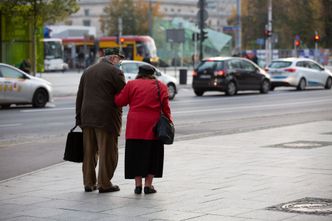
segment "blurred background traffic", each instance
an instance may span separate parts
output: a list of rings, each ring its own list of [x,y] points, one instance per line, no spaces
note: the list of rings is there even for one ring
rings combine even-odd
[[[31,74],[42,72],[76,69],[81,70],[96,62],[103,53],[103,49],[116,47],[121,49],[129,60],[145,61],[161,67],[173,66],[192,67],[198,64],[203,58],[217,56],[237,56],[249,58],[263,68],[269,65],[273,59],[289,57],[304,57],[312,59],[323,65],[332,65],[331,53],[332,41],[331,37],[332,29],[332,0],[281,0],[277,1],[241,0],[108,0],[1,0],[0,5],[0,62],[19,67],[26,63]]]

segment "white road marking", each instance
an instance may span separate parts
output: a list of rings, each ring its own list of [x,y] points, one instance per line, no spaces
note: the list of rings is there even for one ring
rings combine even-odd
[[[15,124],[0,124],[0,128],[14,127],[20,126],[23,124],[17,123]]]
[[[67,108],[50,108],[40,109],[24,110],[19,111],[22,112],[47,112],[54,111],[52,112],[56,111],[71,110],[75,110],[75,107],[69,107]]]

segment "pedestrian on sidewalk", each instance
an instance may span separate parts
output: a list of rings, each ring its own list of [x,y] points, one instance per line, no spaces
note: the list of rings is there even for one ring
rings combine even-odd
[[[114,96],[125,86],[125,80],[123,72],[115,66],[125,57],[120,53],[118,49],[105,49],[105,56],[100,62],[93,65],[86,69],[82,75],[79,85],[76,102],[76,124],[82,128],[83,134],[84,157],[83,162],[83,180],[85,191],[90,192],[98,188],[100,193],[119,191],[118,185],[113,185],[111,181],[118,163],[118,137],[120,134],[121,128],[122,108],[116,107],[114,100]],[[97,178],[95,169],[99,158],[98,178]]]
[[[168,93],[167,86],[161,82],[157,80],[154,76],[155,69],[149,65],[141,65],[138,74],[135,80],[129,81],[120,93],[116,95],[115,102],[117,106],[125,106],[129,104],[129,110],[127,118],[125,152],[125,179],[135,179],[135,194],[141,194],[142,190],[142,178],[145,177],[144,192],[146,194],[156,193],[156,190],[152,184],[154,177],[161,178],[163,173],[164,151],[164,147],[162,143],[157,140],[154,131],[155,126],[160,117],[161,110],[160,103],[160,99],[162,100],[164,114],[171,120],[172,120],[168,97]],[[158,89],[157,82],[160,87],[160,98],[158,94]]]

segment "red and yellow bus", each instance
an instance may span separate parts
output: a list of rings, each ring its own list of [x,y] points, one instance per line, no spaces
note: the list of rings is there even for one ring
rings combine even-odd
[[[123,36],[119,39],[118,37],[114,36],[96,38],[83,38],[85,37],[77,38],[79,37],[71,38],[62,38],[65,49],[65,56],[67,59],[70,67],[82,67],[82,58],[85,61],[83,66],[87,66],[91,64],[91,60],[96,58],[98,51],[96,50],[102,50],[106,48],[120,48],[128,61],[129,60],[146,61],[156,65],[160,59],[157,56],[157,50],[155,44],[154,39],[149,36],[127,35],[129,36]]]
[[[137,36],[133,35],[131,36],[127,35],[129,36],[122,36],[119,40],[118,38],[114,36],[108,37],[103,37],[99,38],[99,47],[100,49],[111,48],[121,48],[122,51],[127,59],[132,60],[142,61],[143,60],[148,61],[152,63],[158,63],[157,50],[155,44],[154,39],[149,36]]]

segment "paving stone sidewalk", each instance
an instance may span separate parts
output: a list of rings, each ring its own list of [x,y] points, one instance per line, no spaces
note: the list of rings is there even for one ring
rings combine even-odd
[[[99,194],[98,192],[84,193],[82,183],[81,164],[66,162],[24,175],[0,182],[0,220],[13,220],[17,221],[26,220],[38,221],[55,220],[63,221],[90,220],[133,220],[137,221],[158,220],[168,220],[213,221],[217,220],[236,221],[246,220],[327,221],[332,221],[331,203],[326,210],[329,214],[324,215],[283,212],[273,209],[266,209],[280,204],[304,198],[315,198],[332,199],[332,121],[323,121],[298,125],[227,135],[203,138],[193,140],[177,142],[173,145],[165,147],[164,178],[156,179],[154,184],[159,193],[151,195],[135,195],[133,180],[124,180],[124,150],[120,150],[119,164],[113,182],[121,187],[121,191],[113,193]],[[304,209],[309,211],[312,205],[305,205]]]

